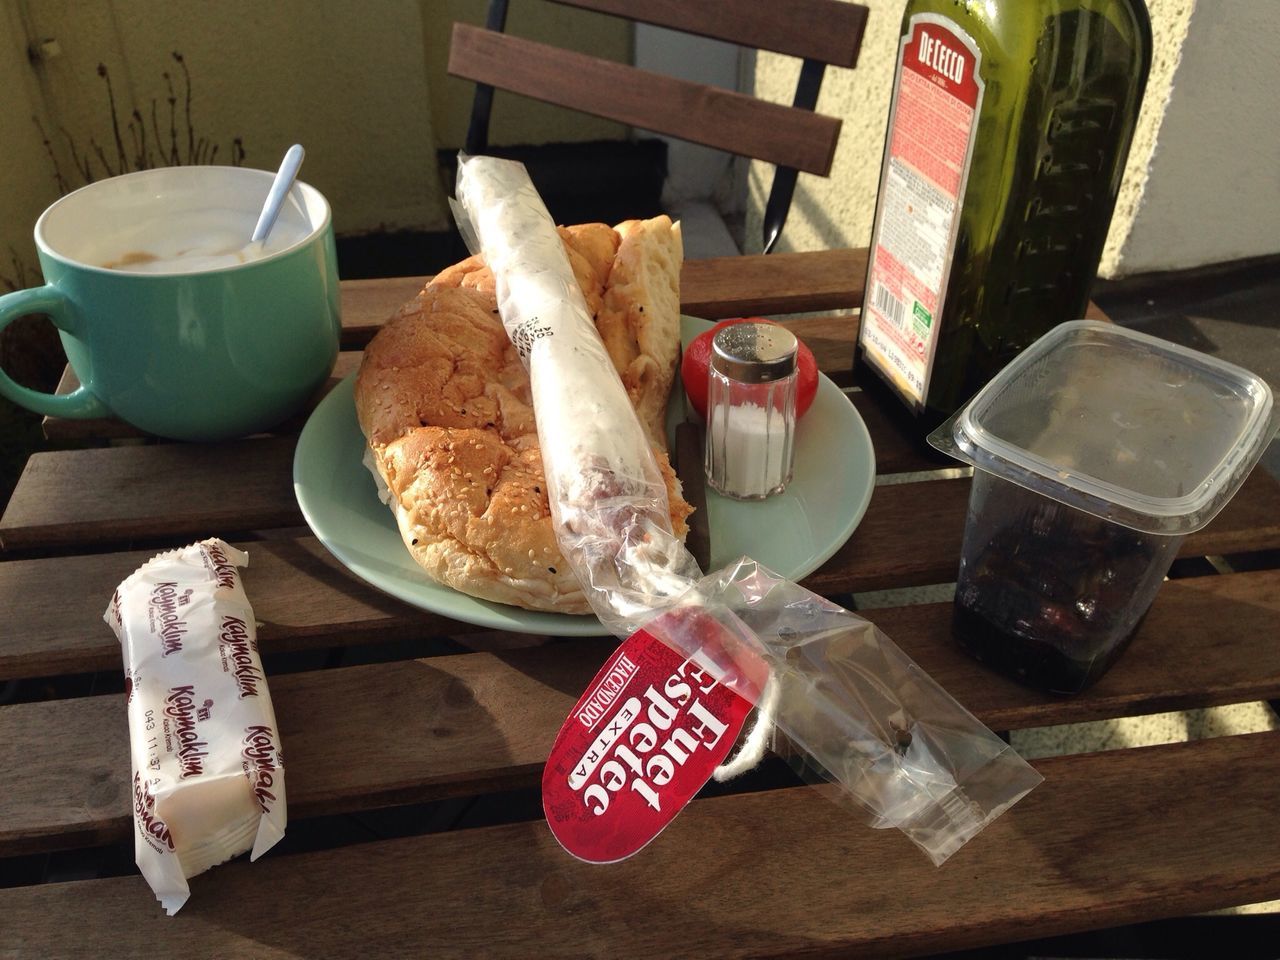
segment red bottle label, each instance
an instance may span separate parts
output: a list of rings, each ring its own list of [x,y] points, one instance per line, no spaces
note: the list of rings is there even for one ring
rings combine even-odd
[[[554,836],[569,853],[589,863],[611,863],[633,855],[657,836],[698,791],[730,751],[754,703],[722,684],[694,660],[687,659],[642,629],[627,639],[598,673],[561,728],[546,765],[542,783],[544,813]]]
[[[939,14],[913,16],[902,42],[881,177],[859,338],[866,359],[913,405],[922,406],[926,398],[962,206],[983,93],[978,49],[971,38]]]

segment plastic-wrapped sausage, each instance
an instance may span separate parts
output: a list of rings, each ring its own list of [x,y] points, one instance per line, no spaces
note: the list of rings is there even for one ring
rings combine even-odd
[[[706,670],[713,679],[757,706],[757,726],[736,758],[714,772],[724,779],[758,761],[770,726],[776,726],[805,769],[840,785],[839,797],[854,804],[878,827],[897,827],[939,864],[1040,782],[1041,776],[935,683],[873,624],[744,558],[701,579],[696,564],[666,525],[666,496],[644,434],[593,327],[553,223],[521,164],[488,157],[463,158],[457,183],[459,225],[474,252],[481,251],[493,272],[503,323],[529,368],[540,441],[558,542],[602,623],[621,638],[643,631]]]
[[[551,510],[560,549],[573,568],[593,609],[610,630],[624,637],[685,590],[701,575],[695,560],[672,531],[666,489],[647,436],[595,327],[553,222],[522,164],[491,157],[462,158],[457,183],[459,224],[473,252],[482,252],[494,276],[502,322],[528,368]]]
[[[251,848],[255,860],[283,837],[287,819],[283,765],[278,730],[257,647],[255,620],[237,568],[247,565],[247,555],[214,538],[154,557],[118,586],[104,616],[122,645],[130,732],[136,862],[167,913],[174,914],[189,898],[188,879]]]

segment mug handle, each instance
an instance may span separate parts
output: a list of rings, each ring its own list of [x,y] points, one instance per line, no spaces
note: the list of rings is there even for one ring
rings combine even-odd
[[[29,389],[19,384],[0,368],[0,394],[11,401],[36,413],[48,416],[73,419],[85,419],[111,416],[111,411],[101,399],[83,384],[70,394],[51,394]],[[41,287],[21,290],[0,296],[0,332],[19,316],[30,314],[47,314],[57,328],[74,333],[78,326],[78,318],[72,302],[53,285],[47,284]]]

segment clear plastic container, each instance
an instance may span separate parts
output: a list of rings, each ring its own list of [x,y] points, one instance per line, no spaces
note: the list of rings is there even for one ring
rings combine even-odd
[[[1276,432],[1273,396],[1266,382],[1238,366],[1146,335],[1096,321],[1075,321],[1060,325],[1034,343],[928,439],[935,447],[975,466],[956,592],[953,632],[961,645],[979,659],[1027,684],[1057,693],[1077,693],[1102,675],[1128,643],[1155,596],[1185,536],[1205,526],[1233,496]]]

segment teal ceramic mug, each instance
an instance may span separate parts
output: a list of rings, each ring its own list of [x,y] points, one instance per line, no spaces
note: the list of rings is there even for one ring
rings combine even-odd
[[[65,352],[82,386],[68,395],[52,395],[22,387],[0,370],[0,395],[37,413],[64,418],[119,417],[145,432],[174,439],[208,441],[235,438],[270,428],[300,410],[325,381],[337,356],[341,324],[335,250],[330,209],[322,194],[306,184],[296,183],[265,246],[255,249],[247,243],[273,176],[270,172],[234,167],[194,166],[147,170],[93,183],[58,200],[39,217],[34,235],[46,285],[0,296],[0,330],[23,314],[47,314],[58,329]]]

